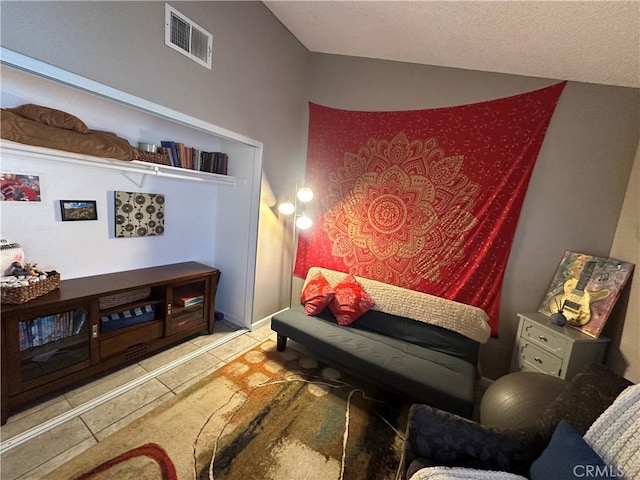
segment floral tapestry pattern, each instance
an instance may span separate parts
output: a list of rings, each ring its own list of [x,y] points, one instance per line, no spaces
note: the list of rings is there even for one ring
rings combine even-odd
[[[435,282],[440,280],[440,268],[464,256],[464,245],[467,232],[479,222],[469,210],[480,187],[460,172],[463,156],[446,157],[434,138],[423,141],[409,141],[401,131],[392,141],[372,140],[358,154],[346,153],[344,164],[335,174],[329,174],[329,191],[328,202],[333,206],[324,215],[323,227],[332,243],[332,254],[342,259],[351,272],[388,283],[398,283],[406,287],[415,287],[424,279]]]
[[[316,192],[315,211],[306,211],[316,219],[312,229],[299,234],[294,274],[304,278],[310,267],[317,266],[361,276],[482,308],[489,316],[493,335],[497,337],[500,294],[504,272],[528,183],[546,132],[565,82],[539,90],[497,100],[448,108],[391,112],[372,112],[339,110],[310,103],[307,163],[305,184]]]

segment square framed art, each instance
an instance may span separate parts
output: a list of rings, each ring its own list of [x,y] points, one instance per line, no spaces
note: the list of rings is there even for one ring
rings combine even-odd
[[[115,237],[135,237],[158,236],[164,234],[164,217],[165,196],[161,194],[133,192],[114,191]]]

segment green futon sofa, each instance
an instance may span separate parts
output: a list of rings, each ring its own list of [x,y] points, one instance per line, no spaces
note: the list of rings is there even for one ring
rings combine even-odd
[[[283,351],[289,338],[321,354],[330,360],[342,365],[362,377],[380,384],[411,399],[468,418],[472,416],[479,345],[489,338],[489,330],[484,312],[478,309],[439,298],[362,278],[355,278],[376,302],[374,307],[348,326],[339,325],[328,308],[314,316],[307,315],[301,304],[272,316],[271,327],[277,334],[278,350]],[[319,270],[333,286],[347,274],[313,267],[309,272],[307,280]]]

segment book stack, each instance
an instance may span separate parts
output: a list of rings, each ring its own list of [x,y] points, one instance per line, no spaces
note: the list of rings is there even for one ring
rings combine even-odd
[[[172,166],[205,172],[226,175],[228,174],[228,155],[223,152],[213,152],[203,151],[192,147],[186,146],[183,143],[171,141],[161,141],[161,147],[168,152]]]
[[[19,322],[19,333],[20,351],[43,345],[78,334],[81,330],[86,321],[87,316],[87,312],[83,310],[81,314],[76,315],[74,311],[70,311],[48,316],[37,318],[27,322]]]
[[[205,297],[201,294],[195,294],[185,293],[184,295],[178,296],[174,298],[174,303],[178,306],[187,307],[198,304],[203,303]]]

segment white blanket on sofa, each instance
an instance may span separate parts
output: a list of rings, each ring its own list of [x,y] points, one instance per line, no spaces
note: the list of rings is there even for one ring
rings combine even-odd
[[[487,314],[479,308],[427,294],[356,276],[357,280],[376,303],[373,309],[387,313],[431,324],[457,332],[480,343],[484,343],[490,338],[490,331]],[[348,274],[318,267],[311,267],[308,272],[305,283],[318,272],[322,273],[329,283],[334,287]]]

